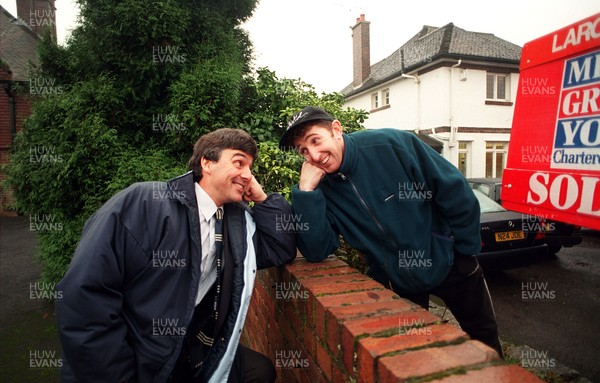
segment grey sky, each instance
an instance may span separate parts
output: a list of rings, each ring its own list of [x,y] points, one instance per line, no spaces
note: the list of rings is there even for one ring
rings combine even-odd
[[[279,77],[298,78],[315,86],[318,91],[332,92],[340,90],[352,81],[352,59],[351,28],[362,13],[370,23],[371,45],[371,64],[375,63],[388,56],[426,25],[441,27],[451,22],[457,27],[471,31],[490,33],[521,46],[526,42],[551,32],[566,25],[600,12],[600,3],[596,0],[505,0],[499,3],[480,0],[471,0],[408,2],[400,0],[261,0],[253,16],[245,25],[254,44],[256,59],[256,67],[267,67],[276,72]],[[76,21],[77,11],[74,0],[56,0],[58,41],[64,43],[65,37]],[[16,15],[15,0],[0,0],[0,5]]]

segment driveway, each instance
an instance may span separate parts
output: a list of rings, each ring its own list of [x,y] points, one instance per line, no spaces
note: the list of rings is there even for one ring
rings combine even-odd
[[[600,231],[585,230],[582,244],[573,247],[560,249],[555,258],[550,258],[528,267],[517,268],[487,275],[488,283],[493,300],[498,321],[501,338],[515,344],[525,344],[538,351],[525,353],[521,359],[529,364],[562,363],[576,370],[583,376],[594,382],[600,382],[600,367],[598,363],[600,352]]]
[[[58,381],[58,368],[62,363],[59,344],[55,328],[54,307],[49,301],[40,297],[38,281],[41,268],[34,256],[37,244],[35,231],[31,231],[28,217],[0,216],[0,300],[1,304],[0,317],[0,382],[25,382],[46,383]]]

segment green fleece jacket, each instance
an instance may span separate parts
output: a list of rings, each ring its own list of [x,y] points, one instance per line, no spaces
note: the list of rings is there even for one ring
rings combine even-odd
[[[298,231],[298,247],[306,259],[313,262],[321,261],[338,248],[340,234],[354,248],[365,254],[371,277],[398,293],[414,294],[428,291],[437,286],[445,279],[453,263],[455,253],[472,256],[480,252],[480,211],[478,202],[463,175],[449,162],[411,133],[395,129],[377,129],[344,134],[345,150],[342,163],[337,173],[327,175],[314,191],[303,192],[295,185],[292,192],[295,218],[302,221],[304,229]]]

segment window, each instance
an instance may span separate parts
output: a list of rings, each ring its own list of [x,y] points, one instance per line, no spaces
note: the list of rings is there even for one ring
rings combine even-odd
[[[371,96],[371,107],[372,109],[376,109],[379,108],[379,97],[378,93],[373,93]]]
[[[504,74],[500,74],[488,73],[486,79],[486,99],[493,100],[508,101],[508,75]]]
[[[486,147],[485,178],[500,178],[506,165],[506,160],[507,148],[508,146],[506,142],[486,142]]]
[[[382,94],[383,106],[389,105],[390,103],[390,93],[389,89],[386,89],[382,91]]]
[[[461,173],[466,177],[468,177],[467,170],[469,165],[468,162],[469,158],[468,157],[469,142],[459,142],[458,164],[458,168]]]
[[[381,111],[382,110],[390,108],[390,88],[385,88],[387,89],[379,90],[375,93],[371,93],[371,111],[372,113]]]
[[[389,88],[371,94],[371,112],[375,112],[380,110],[390,108],[390,92]]]

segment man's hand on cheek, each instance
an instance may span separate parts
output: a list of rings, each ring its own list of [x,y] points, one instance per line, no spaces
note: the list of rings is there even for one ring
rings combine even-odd
[[[320,181],[325,175],[325,171],[318,167],[308,162],[304,162],[302,166],[300,177],[299,186],[300,191],[312,191],[316,188]]]
[[[263,202],[267,197],[266,193],[263,190],[261,186],[253,175],[252,178],[245,191],[243,197],[246,202],[250,202],[259,203]]]

